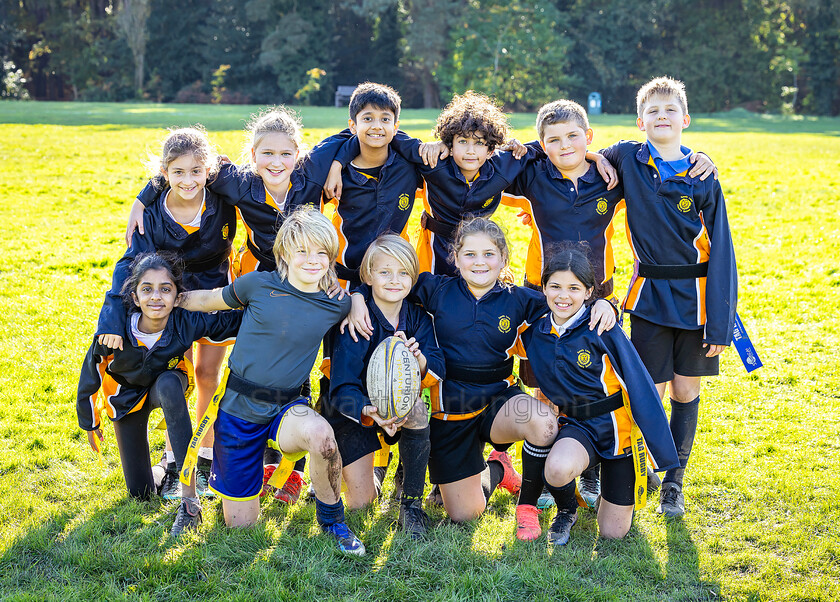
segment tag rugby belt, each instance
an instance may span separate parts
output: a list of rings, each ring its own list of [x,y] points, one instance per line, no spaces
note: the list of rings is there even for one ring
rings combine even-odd
[[[229,374],[226,387],[253,400],[258,401],[280,404],[284,405],[298,398],[306,396],[308,391],[308,383],[292,389],[282,389],[269,387],[255,383],[240,377],[231,371]]]
[[[421,216],[421,227],[447,239],[453,239],[457,226],[451,226],[443,223],[424,211]]]
[[[694,279],[707,276],[708,270],[708,262],[704,262],[692,264],[672,265],[664,265],[650,264],[639,262],[638,269],[638,275],[641,277],[655,279]]]
[[[446,379],[456,380],[462,382],[483,385],[496,383],[502,381],[511,376],[513,367],[513,358],[511,357],[503,364],[499,366],[490,368],[478,368],[461,364],[446,363]]]
[[[615,411],[623,406],[622,392],[620,390],[615,393],[604,398],[587,403],[571,405],[572,406],[559,406],[560,411],[569,417],[578,420],[588,420]]]

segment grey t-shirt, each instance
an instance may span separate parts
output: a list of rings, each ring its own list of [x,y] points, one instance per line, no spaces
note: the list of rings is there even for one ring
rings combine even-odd
[[[298,290],[276,272],[251,272],[237,279],[222,290],[224,300],[230,307],[245,307],[241,326],[228,363],[231,371],[242,378],[266,387],[288,389],[300,387],[308,378],[318,352],[319,346],[326,332],[349,313],[351,302],[349,297],[331,299],[323,292],[309,293]],[[230,414],[247,421],[266,425],[278,414],[282,406],[270,402],[256,401],[228,389],[221,400],[220,408]]]

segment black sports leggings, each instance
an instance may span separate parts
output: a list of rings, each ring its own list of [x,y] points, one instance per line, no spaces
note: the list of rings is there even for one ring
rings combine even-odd
[[[174,454],[177,468],[181,469],[192,434],[191,420],[184,393],[187,385],[187,377],[180,371],[167,371],[160,375],[151,388],[145,403],[141,409],[113,422],[125,480],[128,491],[131,496],[141,498],[148,498],[156,492],[151,466],[148,436],[148,420],[152,409],[161,408],[166,420],[167,429]]]

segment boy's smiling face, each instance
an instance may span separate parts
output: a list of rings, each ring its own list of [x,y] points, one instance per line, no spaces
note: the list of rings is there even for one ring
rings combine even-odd
[[[572,173],[581,175],[576,173],[582,169],[589,169],[585,161],[588,146],[592,141],[593,133],[592,129],[585,129],[573,121],[568,121],[546,125],[544,129],[544,135],[541,143],[546,154],[552,163],[565,175]]]
[[[664,145],[679,144],[682,130],[688,127],[690,122],[690,116],[684,112],[677,96],[667,96],[655,95],[645,102],[641,115],[637,120],[637,124],[640,130],[645,132],[648,140],[654,144]]]
[[[471,181],[478,172],[480,168],[486,161],[490,153],[488,144],[483,134],[478,133],[474,133],[466,136],[460,135],[453,136],[451,152],[453,160],[459,168],[467,181]]]
[[[361,146],[373,149],[380,149],[388,146],[395,135],[398,127],[398,121],[391,109],[381,109],[372,105],[367,105],[358,112],[355,120],[349,120],[350,131],[357,136]]]

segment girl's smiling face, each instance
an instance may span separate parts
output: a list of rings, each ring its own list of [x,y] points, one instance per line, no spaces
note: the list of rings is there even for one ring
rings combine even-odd
[[[298,149],[296,144],[287,134],[280,132],[274,132],[263,135],[258,143],[251,149],[252,157],[256,172],[260,176],[267,187],[273,188],[288,184],[298,156]]]
[[[501,251],[489,236],[483,233],[475,233],[463,237],[460,248],[455,258],[455,264],[461,275],[475,295],[479,297],[490,290],[496,283],[506,260],[503,256]]]
[[[570,271],[559,271],[551,274],[543,288],[547,303],[556,323],[560,325],[576,314],[585,301],[590,298],[593,292],[593,288],[588,288]]]
[[[140,310],[144,318],[154,324],[166,321],[173,310],[178,293],[174,280],[166,269],[148,269],[141,277],[135,290],[132,294],[132,298],[135,304]]]
[[[207,181],[210,169],[200,161],[192,154],[186,154],[172,160],[165,169],[162,169],[162,173],[171,187],[171,194],[175,195],[182,201],[190,201],[199,200]]]

